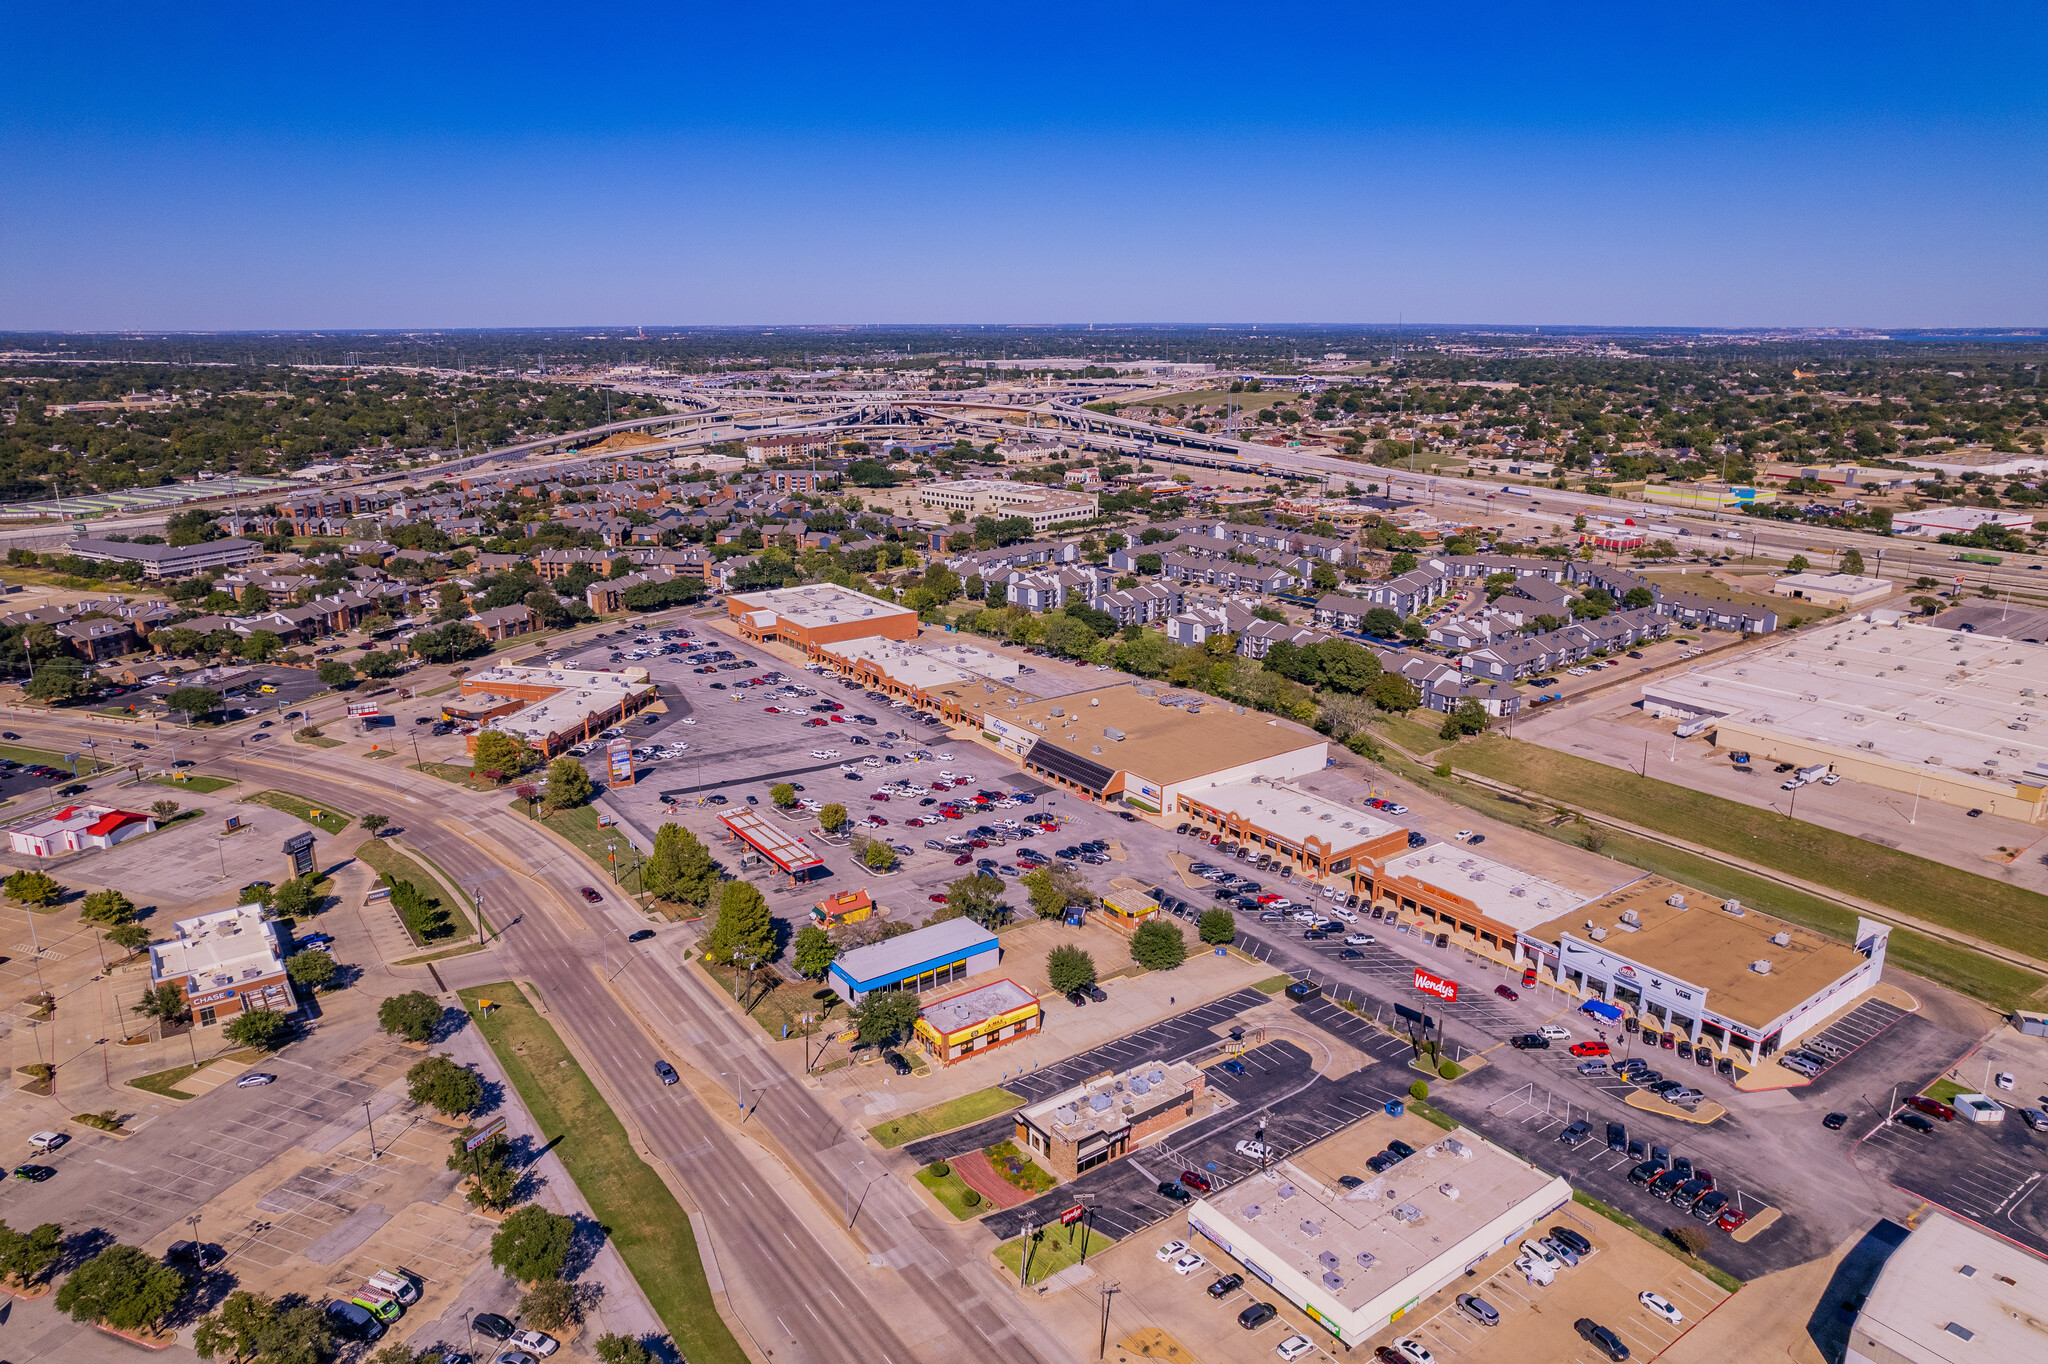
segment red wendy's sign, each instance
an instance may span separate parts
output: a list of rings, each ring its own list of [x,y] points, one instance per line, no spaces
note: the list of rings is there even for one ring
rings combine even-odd
[[[1438,977],[1420,968],[1414,970],[1414,988],[1422,992],[1436,996],[1448,1002],[1456,1001],[1458,993],[1457,982]]]
[[[1081,1220],[1086,1214],[1087,1208],[1082,1205],[1078,1205],[1063,1213],[1061,1217],[1061,1225],[1069,1226]]]

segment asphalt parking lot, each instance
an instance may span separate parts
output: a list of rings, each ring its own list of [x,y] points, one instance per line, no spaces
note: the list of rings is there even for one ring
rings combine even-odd
[[[2009,1111],[2003,1122],[1982,1125],[1961,1119],[1951,1122],[1933,1121],[1934,1132],[1924,1134],[1889,1121],[1866,1123],[1869,1130],[1855,1148],[1857,1164],[1900,1188],[2048,1256],[2048,1197],[2040,1194],[2044,1164],[2048,1164],[2048,1134],[2031,1131],[2015,1111]]]
[[[1261,1164],[1235,1151],[1238,1140],[1262,1140],[1280,1159],[1384,1109],[1386,1101],[1406,1094],[1407,1074],[1372,1065],[1333,1080],[1316,1074],[1312,1055],[1296,1043],[1281,1038],[1242,1053],[1243,1075],[1210,1066],[1207,1084],[1233,1101],[1231,1107],[1192,1121],[1123,1158],[1097,1168],[1039,1198],[985,1218],[982,1223],[1002,1241],[1021,1233],[1026,1221],[1042,1226],[1079,1201],[1092,1204],[1097,1229],[1120,1239],[1178,1213],[1183,1205],[1156,1192],[1158,1183],[1175,1181],[1184,1170],[1200,1171],[1220,1189],[1257,1172]]]

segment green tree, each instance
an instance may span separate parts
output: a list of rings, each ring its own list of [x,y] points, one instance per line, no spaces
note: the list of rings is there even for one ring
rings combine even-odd
[[[1149,970],[1165,970],[1177,967],[1184,962],[1187,954],[1186,942],[1179,926],[1154,918],[1139,926],[1132,936],[1130,948],[1133,959]]]
[[[177,812],[180,807],[178,801],[167,799],[160,799],[151,803],[150,810],[156,821],[160,825],[169,821]]]
[[[959,878],[949,884],[945,892],[947,905],[952,917],[966,917],[986,927],[1006,922],[1008,915],[1007,907],[1002,904],[1004,886],[1000,879],[976,873]]]
[[[186,1284],[182,1275],[139,1248],[115,1243],[76,1268],[58,1289],[55,1305],[78,1321],[95,1321],[117,1330],[137,1331],[161,1320],[184,1295]]]
[[[1311,584],[1315,590],[1323,592],[1335,592],[1339,586],[1340,580],[1334,568],[1326,563],[1316,563],[1311,570]]]
[[[1387,607],[1373,607],[1365,613],[1361,624],[1364,633],[1382,638],[1397,638],[1401,632],[1402,620],[1398,613]]]
[[[1228,910],[1217,908],[1203,912],[1198,922],[1198,934],[1203,942],[1212,945],[1225,945],[1233,942],[1237,931],[1234,917]]]
[[[651,857],[643,870],[643,881],[649,892],[666,901],[703,907],[708,906],[719,884],[719,870],[709,852],[695,835],[675,824],[667,823],[657,830]]]
[[[918,1016],[919,1004],[916,995],[905,991],[874,992],[865,996],[855,1011],[854,1020],[858,1046],[888,1046],[908,1035]]]
[[[130,922],[117,925],[106,933],[108,940],[131,952],[139,951],[143,947],[147,945],[151,937],[149,930],[139,923]]]
[[[23,692],[31,700],[54,702],[74,700],[92,695],[97,689],[96,684],[89,678],[84,661],[71,657],[48,658],[37,665]]]
[[[299,918],[312,914],[320,897],[315,888],[313,876],[290,879],[277,886],[271,899],[270,908],[274,917]]]
[[[512,776],[525,772],[536,759],[536,753],[517,737],[497,729],[486,729],[477,735],[472,755],[473,770],[479,773],[495,771]]]
[[[1810,566],[1809,561],[1802,554],[1796,554],[1789,560],[1788,568],[1791,573],[1804,573]]]
[[[274,1010],[245,1010],[237,1015],[228,1023],[223,1032],[225,1039],[238,1045],[252,1047],[265,1051],[275,1050],[290,1040],[292,1024],[285,1014]]]
[[[1467,735],[1484,733],[1490,719],[1480,702],[1472,698],[1466,698],[1459,703],[1456,709],[1446,714],[1439,731],[1439,737],[1446,740],[1454,740]]]
[[[417,656],[431,663],[445,663],[473,657],[489,652],[490,641],[479,629],[461,621],[453,621],[442,626],[439,630],[423,632],[413,637],[411,648]]]
[[[385,679],[396,675],[402,667],[403,659],[396,652],[369,651],[355,661],[355,667],[363,676],[373,679]],[[370,624],[366,620],[365,629]]]
[[[355,671],[349,664],[333,659],[325,659],[318,665],[317,674],[321,683],[328,688],[339,688],[354,680]]]
[[[112,926],[131,921],[136,915],[136,907],[122,892],[110,888],[85,895],[81,907],[81,915],[86,920],[107,926]]]
[[[317,1364],[332,1352],[334,1340],[320,1307],[311,1303],[278,1304],[262,1295],[244,1290],[232,1293],[217,1312],[201,1319],[194,1331],[194,1351],[202,1360],[221,1355],[251,1364]]]
[[[1069,905],[1091,901],[1092,894],[1086,882],[1075,869],[1056,863],[1037,868],[1021,877],[1020,881],[1029,895],[1033,909],[1039,917],[1048,919],[1062,917]]]
[[[545,804],[551,812],[582,806],[592,797],[593,785],[590,776],[580,761],[567,755],[555,758],[548,768],[544,796]]]
[[[654,1364],[654,1357],[646,1345],[636,1338],[614,1334],[603,1335],[595,1342],[595,1348],[600,1364]]]
[[[561,1278],[549,1278],[534,1284],[522,1297],[519,1307],[522,1317],[533,1326],[545,1331],[558,1332],[581,1320],[583,1297],[576,1286]]]
[[[1071,944],[1062,944],[1048,951],[1046,963],[1049,983],[1056,992],[1065,995],[1094,984],[1097,978],[1097,968],[1090,952]]]
[[[718,963],[731,963],[742,956],[757,962],[765,962],[773,956],[775,940],[772,918],[765,899],[757,888],[747,882],[735,880],[725,883],[720,893],[718,914],[704,947],[705,958]]]
[[[1387,672],[1376,678],[1367,690],[1367,697],[1380,709],[1388,712],[1403,713],[1414,709],[1421,704],[1420,694],[1413,684],[1397,673]]]
[[[42,906],[53,903],[64,894],[64,888],[47,874],[39,871],[24,870],[13,873],[2,883],[7,897],[25,905]]]
[[[175,688],[164,697],[168,710],[185,713],[195,719],[218,711],[223,703],[220,692],[201,686],[189,685]]]
[[[238,650],[241,657],[252,662],[265,662],[283,649],[282,638],[272,631],[258,629],[242,640]]]
[[[493,1237],[491,1245],[491,1262],[521,1284],[531,1284],[557,1277],[564,1267],[573,1238],[574,1224],[569,1217],[551,1213],[536,1204],[528,1204],[507,1217]]]
[[[389,817],[379,813],[374,813],[363,816],[360,822],[362,829],[374,836],[390,823]]]
[[[771,800],[779,807],[786,809],[795,804],[797,794],[793,784],[787,783],[778,783],[770,788]]]
[[[445,1364],[446,1356],[438,1343],[416,1353],[410,1344],[400,1342],[386,1345],[368,1360],[368,1364]],[[251,1364],[268,1364],[268,1361],[255,1361]]]
[[[140,1000],[133,1008],[134,1012],[168,1023],[178,1022],[190,1015],[185,994],[177,985],[169,983],[142,991]]]
[[[866,842],[860,852],[861,861],[868,868],[875,871],[885,871],[893,869],[899,859],[893,849],[885,840],[873,839]]]
[[[408,1095],[413,1103],[431,1106],[450,1117],[466,1114],[474,1110],[483,1099],[483,1081],[475,1070],[455,1062],[445,1053],[421,1059],[409,1069],[406,1074]]]
[[[335,979],[338,969],[332,954],[320,949],[308,949],[295,954],[286,961],[287,975],[294,984],[316,990],[327,985]]]
[[[27,1288],[36,1283],[60,1260],[63,1252],[63,1237],[61,1225],[54,1223],[41,1224],[26,1232],[17,1232],[0,1221],[0,1276],[20,1288]]]
[[[1637,610],[1649,608],[1655,605],[1655,594],[1647,587],[1638,586],[1627,590],[1622,599],[1622,606],[1629,610]]]
[[[1859,549],[1852,547],[1843,552],[1840,563],[1840,573],[1862,577],[1865,572],[1865,563]]]
[[[848,823],[848,812],[842,804],[832,803],[824,806],[820,812],[820,826],[826,833],[836,833]]]
[[[815,924],[807,924],[796,933],[793,943],[793,964],[800,975],[807,979],[818,979],[823,977],[836,957],[838,949],[824,929]]]
[[[444,1012],[441,1004],[423,991],[415,990],[382,1000],[378,1015],[379,1026],[385,1031],[415,1042],[428,1041],[440,1023]]]

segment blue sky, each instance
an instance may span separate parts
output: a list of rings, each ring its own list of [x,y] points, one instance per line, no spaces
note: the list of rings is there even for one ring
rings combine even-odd
[[[1209,6],[1163,6],[228,6],[18,6],[10,16],[11,78],[0,98],[0,328],[300,328],[820,322],[1317,321],[1752,326],[1988,326],[2048,324],[2048,12],[2033,6]]]

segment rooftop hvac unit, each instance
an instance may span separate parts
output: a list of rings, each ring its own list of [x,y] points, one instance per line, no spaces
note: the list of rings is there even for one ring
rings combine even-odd
[[[1723,902],[1722,907],[1724,911],[1737,917],[1742,917],[1745,912],[1739,900],[1730,899]]]
[[[1640,922],[1637,912],[1632,909],[1624,909],[1619,916],[1619,922],[1636,927]]]
[[[1099,755],[1103,753],[1103,748],[1099,745],[1091,745],[1091,754]]]
[[[1113,1096],[1107,1092],[1090,1096],[1089,1103],[1092,1110],[1099,1113],[1107,1111],[1113,1106],[1114,1100]]]
[[[1102,732],[1103,736],[1115,741],[1123,741],[1126,737],[1125,733],[1119,729],[1111,727],[1105,727]]]
[[[1686,909],[1686,903],[1685,898],[1681,895],[1675,894],[1667,898],[1665,902],[1667,906],[1679,909]]]
[[[1589,937],[1595,942],[1604,942],[1607,935],[1607,929],[1603,927],[1596,927],[1590,931]]]
[[[1050,709],[1049,714],[1054,717],[1062,717],[1065,713],[1063,707],[1055,706]]]
[[[1767,959],[1759,959],[1751,964],[1750,969],[1757,974],[1764,975],[1770,974],[1772,967],[1771,962]]]
[[[1537,903],[1539,908],[1547,908],[1551,907],[1551,900],[1546,896],[1538,899]]]
[[[1788,932],[1782,931],[1773,935],[1770,940],[1773,945],[1786,946],[1792,941]]]
[[[1524,897],[1528,894],[1526,888],[1521,886],[1515,886],[1510,888],[1509,895],[1519,898]]]

